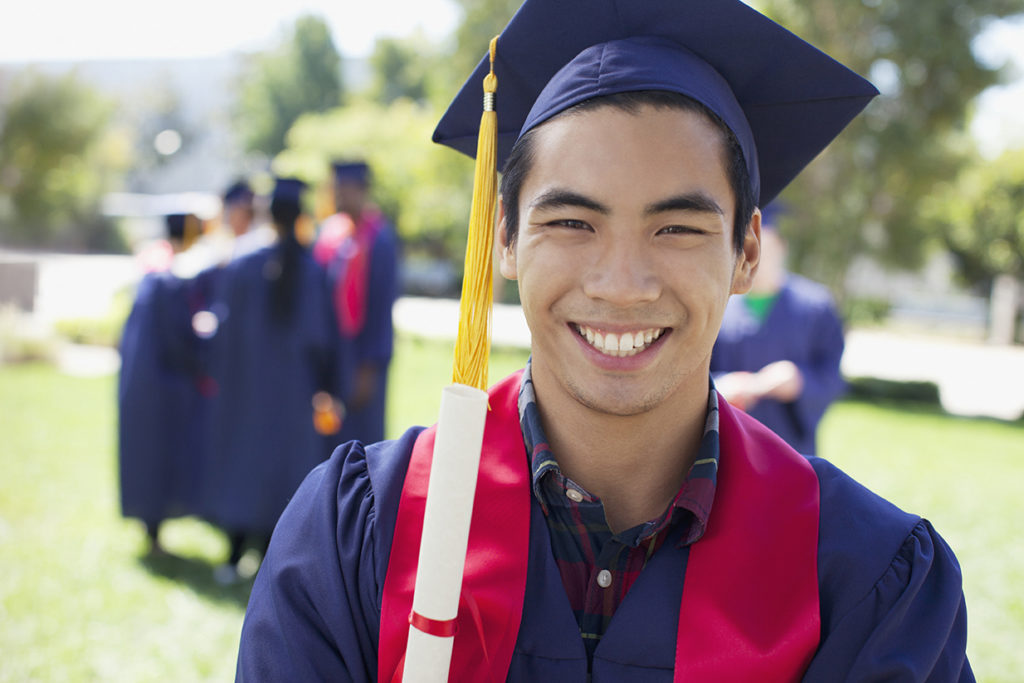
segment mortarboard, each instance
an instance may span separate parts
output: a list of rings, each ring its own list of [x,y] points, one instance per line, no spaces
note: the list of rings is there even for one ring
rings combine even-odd
[[[761,207],[762,216],[761,223],[762,230],[777,230],[779,221],[789,212],[788,206],[782,200],[774,200],[771,204]]]
[[[186,218],[187,214],[169,214],[165,216],[166,231],[168,239],[183,239],[185,235]]]
[[[200,219],[194,214],[188,213],[165,214],[165,223],[167,238],[171,240],[180,240],[186,248],[192,244],[199,235],[201,227]]]
[[[228,187],[223,196],[223,204],[226,205],[238,202],[251,202],[254,197],[254,193],[248,183],[244,180],[240,180]]]
[[[290,203],[300,207],[302,194],[307,186],[305,182],[296,178],[275,178],[275,184],[271,198],[274,203]]]
[[[343,181],[354,182],[362,184],[367,184],[369,180],[370,170],[367,163],[360,161],[352,162],[336,162],[332,163],[332,167],[335,181]]]
[[[867,104],[878,91],[866,80],[739,0],[527,0],[498,38],[494,71],[501,83],[498,96],[497,163],[500,169],[520,134],[574,105],[597,96],[640,90],[663,90],[684,94],[705,104],[735,133],[744,153],[758,205],[768,204]],[[480,84],[490,68],[486,57],[466,82],[433,133],[434,140],[473,157],[476,148],[480,105]]]

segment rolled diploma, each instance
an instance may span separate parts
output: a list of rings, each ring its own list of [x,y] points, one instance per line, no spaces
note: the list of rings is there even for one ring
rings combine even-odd
[[[454,384],[443,389],[428,487],[412,609],[424,617],[436,620],[451,620],[457,615],[486,415],[488,396],[481,390],[461,384]],[[410,625],[402,681],[443,683],[447,681],[454,638],[429,635]]]

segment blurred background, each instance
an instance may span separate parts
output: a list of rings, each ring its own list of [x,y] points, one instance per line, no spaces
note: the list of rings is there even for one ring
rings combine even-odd
[[[183,210],[216,222],[223,189],[235,178],[248,176],[259,193],[269,191],[274,175],[298,175],[315,186],[326,182],[332,158],[365,158],[374,169],[374,199],[394,222],[402,242],[402,293],[394,311],[398,332],[388,402],[389,433],[436,418],[436,391],[446,383],[472,181],[471,162],[429,142],[433,126],[487,45],[519,5],[513,0],[383,0],[362,4],[316,1],[282,4],[184,1],[157,7],[125,0],[39,0],[3,10],[0,31],[0,647],[0,680],[229,680],[249,584],[218,585],[209,574],[227,547],[216,531],[197,519],[177,520],[166,533],[171,559],[145,557],[143,530],[118,516],[115,388],[118,340],[142,273],[135,254],[161,233],[164,213]],[[784,193],[790,269],[826,284],[839,304],[848,337],[842,368],[850,389],[822,423],[820,452],[896,503],[934,519],[963,562],[972,621],[970,655],[982,681],[1024,681],[1024,549],[1016,490],[1024,467],[1024,0],[760,0],[752,5],[870,79],[883,93]],[[528,340],[511,286],[500,290],[494,376],[523,362]]]

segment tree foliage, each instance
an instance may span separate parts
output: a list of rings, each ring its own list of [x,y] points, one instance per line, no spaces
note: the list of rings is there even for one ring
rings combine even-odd
[[[967,169],[954,183],[949,183],[927,208],[924,216],[938,228],[945,245],[956,258],[960,272],[967,284],[987,289],[997,275],[1006,274],[1024,282],[1024,154],[1008,153],[993,162],[976,164]]]
[[[303,113],[322,112],[338,106],[342,102],[343,88],[341,72],[341,58],[333,42],[329,28],[323,18],[307,15],[297,20],[290,35],[277,50],[253,56],[242,81],[238,114],[238,121],[246,150],[272,156],[284,149],[287,131]]]
[[[14,80],[0,122],[0,236],[6,242],[17,245],[74,248],[115,248],[119,246],[110,225],[105,222],[100,213],[101,197],[129,162],[127,137],[120,135],[110,126],[115,106],[80,81],[73,72],[58,78],[27,70]]]
[[[456,32],[455,50],[451,62],[454,72],[455,83],[460,84],[472,71],[487,52],[490,40],[501,32],[521,4],[523,0],[456,0],[462,11],[463,18]]]
[[[288,135],[288,148],[274,160],[274,169],[276,173],[297,175],[320,185],[320,206],[327,202],[330,161],[334,159],[366,159],[373,173],[373,199],[394,219],[403,240],[414,245],[432,244],[444,256],[456,258],[461,254],[469,212],[472,183],[472,162],[460,154],[429,142],[437,117],[432,108],[400,98],[387,105],[367,100],[356,101],[327,113],[304,116]]]
[[[793,211],[785,226],[794,267],[825,281],[841,292],[843,279],[852,259],[866,253],[887,264],[911,268],[917,266],[936,236],[934,224],[924,218],[924,208],[970,161],[964,136],[970,105],[975,96],[998,80],[999,74],[977,61],[970,44],[989,19],[1024,11],[1022,0],[864,0],[849,2],[830,0],[762,0],[759,7],[794,32],[875,82],[883,93],[783,194]]]
[[[432,102],[441,107],[451,95],[447,90],[451,82],[449,65],[439,49],[420,33],[406,38],[381,38],[377,40],[369,60],[372,76],[369,94],[375,101],[386,105],[403,98],[425,105]]]

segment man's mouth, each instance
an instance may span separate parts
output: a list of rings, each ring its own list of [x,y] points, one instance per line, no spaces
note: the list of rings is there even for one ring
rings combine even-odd
[[[647,348],[662,335],[666,328],[652,328],[616,333],[601,331],[585,325],[573,324],[577,331],[591,346],[606,355],[616,357],[626,357],[635,355],[643,351]]]

